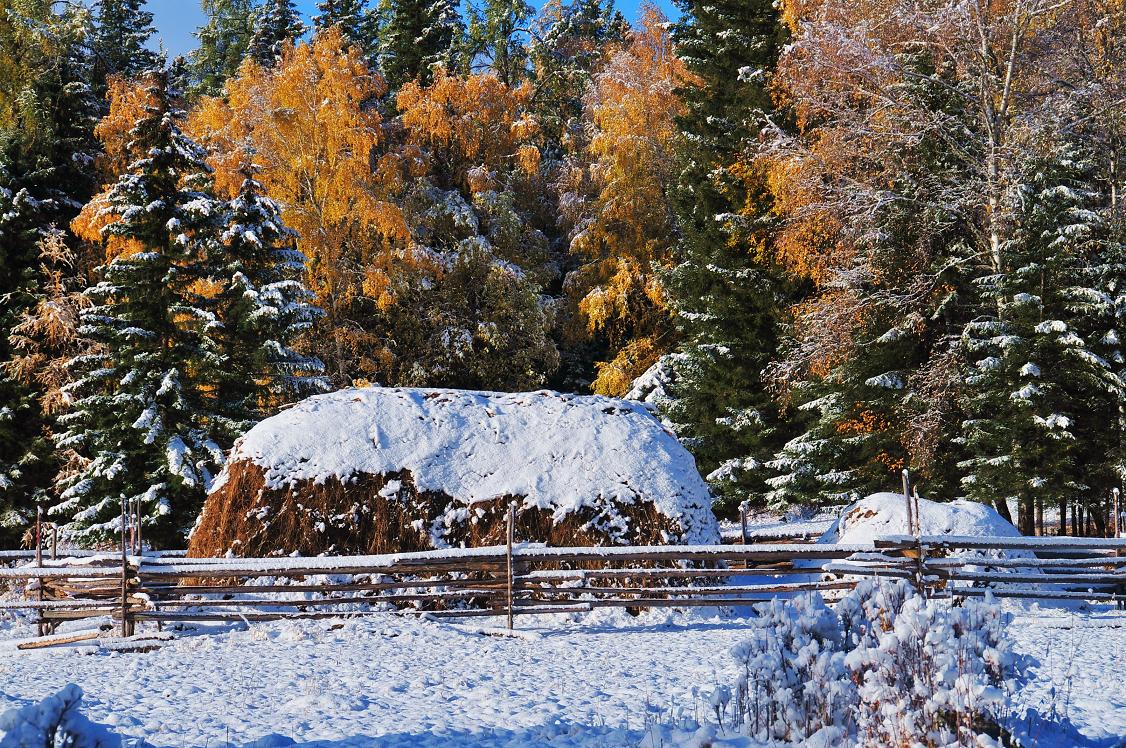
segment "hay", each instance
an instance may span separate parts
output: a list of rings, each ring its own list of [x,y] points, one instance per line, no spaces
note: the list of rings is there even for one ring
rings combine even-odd
[[[229,465],[225,483],[208,497],[199,522],[190,539],[189,557],[243,556],[254,557],[331,554],[335,555],[374,554],[427,550],[436,547],[436,537],[444,545],[474,547],[505,543],[507,505],[517,500],[516,536],[519,541],[542,542],[552,546],[644,545],[677,542],[682,532],[675,521],[657,511],[654,504],[609,502],[602,511],[589,506],[557,518],[547,509],[523,506],[521,496],[507,496],[467,505],[444,493],[418,491],[409,470],[384,475],[358,474],[346,480],[296,481],[282,488],[268,488],[263,468],[248,460]]]

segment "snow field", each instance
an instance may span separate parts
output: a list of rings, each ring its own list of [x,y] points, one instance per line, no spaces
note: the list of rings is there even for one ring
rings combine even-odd
[[[706,722],[715,686],[733,684],[738,672],[730,651],[748,636],[743,620],[664,611],[633,618],[620,611],[603,611],[575,620],[565,616],[523,618],[514,637],[482,623],[460,625],[388,616],[373,619],[255,624],[247,630],[210,629],[209,635],[183,634],[157,651],[142,654],[104,653],[83,645],[33,652],[0,652],[0,711],[46,697],[72,681],[85,689],[84,714],[126,736],[142,737],[158,746],[243,746],[259,740],[262,747],[295,743],[316,746],[486,746],[541,745],[573,747],[699,744],[702,737],[669,728],[683,716]],[[1097,614],[1005,604],[1016,616],[1011,629],[1018,651],[1036,659],[1027,682],[1014,696],[1018,713],[1031,706],[1045,716],[1054,708],[1071,721],[1061,729],[1035,726],[1035,744],[1045,746],[1111,746],[1126,737],[1126,684],[1121,674],[1126,615],[1108,610]],[[749,747],[749,742],[719,733],[720,745]]]

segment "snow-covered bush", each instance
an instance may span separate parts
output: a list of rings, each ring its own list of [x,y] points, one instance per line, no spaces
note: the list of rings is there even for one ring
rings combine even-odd
[[[775,600],[757,607],[758,616],[752,621],[752,637],[736,647],[733,653],[742,668],[734,693],[734,721],[745,726],[747,732],[756,738],[794,742],[807,740],[824,729],[826,734],[817,737],[844,737],[846,725],[841,720],[852,711],[856,696],[845,667],[841,624],[835,613],[818,597],[798,598],[789,601]]]
[[[9,710],[0,715],[0,748],[122,748],[122,740],[103,725],[92,722],[79,711],[83,693],[77,685],[69,684],[60,691],[36,704]]]
[[[727,721],[753,740],[821,745],[999,746],[1000,726],[1020,663],[1004,633],[1009,619],[992,600],[966,602],[959,607],[919,596],[906,583],[869,580],[861,583],[832,610],[819,596],[766,603],[758,607],[750,637],[732,651],[739,667],[729,716],[722,686],[711,701],[719,722]]]

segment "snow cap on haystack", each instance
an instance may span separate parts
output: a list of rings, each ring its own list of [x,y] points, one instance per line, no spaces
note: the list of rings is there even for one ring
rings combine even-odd
[[[870,544],[878,537],[909,534],[905,496],[899,493],[879,492],[868,496],[847,506],[835,522],[819,539],[819,543]],[[1020,537],[1019,531],[993,508],[977,502],[962,500],[940,503],[920,498],[918,502],[920,522],[920,534],[925,536]]]
[[[380,552],[494,542],[509,500],[518,501],[522,541],[611,543],[719,542],[709,493],[686,449],[640,404],[602,397],[541,392],[508,394],[447,390],[374,387],[351,389],[315,396],[258,424],[237,442],[208,499],[190,545],[196,556],[231,551],[240,555],[298,552]],[[326,537],[318,548],[317,532]]]

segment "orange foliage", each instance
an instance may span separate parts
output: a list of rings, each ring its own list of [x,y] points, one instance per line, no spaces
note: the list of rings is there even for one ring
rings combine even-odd
[[[262,166],[260,181],[283,208],[283,220],[300,234],[299,247],[308,259],[308,284],[326,313],[332,340],[321,353],[337,376],[346,381],[357,360],[377,354],[360,350],[381,345],[362,332],[366,326],[353,318],[355,304],[364,299],[383,307],[393,303],[387,275],[410,237],[402,212],[393,201],[413,167],[409,153],[402,157],[386,153],[381,117],[372,102],[387,91],[382,79],[368,70],[358,51],[345,45],[337,28],[318,34],[311,43],[287,48],[275,69],[265,69],[248,59],[226,86],[223,96],[204,99],[190,117],[189,132],[209,149],[219,194],[234,195],[242,179],[239,169],[248,147],[253,149],[255,162]]]
[[[470,192],[486,190],[487,174],[519,172],[530,178],[539,172],[540,152],[535,142],[539,135],[539,125],[526,111],[534,91],[528,82],[512,89],[492,74],[469,75],[465,78],[450,75],[444,69],[438,69],[430,86],[421,86],[417,81],[405,85],[396,97],[407,144],[425,149],[434,166],[447,170],[458,185]]]
[[[105,210],[104,200],[109,188],[126,169],[137,154],[129,152],[130,132],[150,101],[146,80],[128,80],[119,76],[107,78],[109,107],[107,115],[100,120],[93,131],[104,149],[95,164],[104,186],[103,190],[82,208],[71,224],[71,229],[79,238],[96,245],[103,245],[102,229],[118,218]],[[132,254],[141,250],[141,246],[135,240],[107,236],[104,240],[104,256],[98,258],[96,264],[109,261],[119,256]]]
[[[590,181],[595,193],[575,221],[583,227],[572,239],[571,250],[588,261],[580,271],[578,308],[589,333],[605,333],[616,355],[612,362],[600,364],[594,391],[617,396],[666,350],[660,343],[669,327],[666,297],[653,267],[669,264],[675,235],[671,210],[665,197],[673,172],[672,143],[677,133],[675,118],[683,107],[674,90],[686,80],[688,73],[673,51],[664,16],[653,5],[647,5],[626,49],[617,53],[595,79],[585,105],[593,134],[588,149]]]

